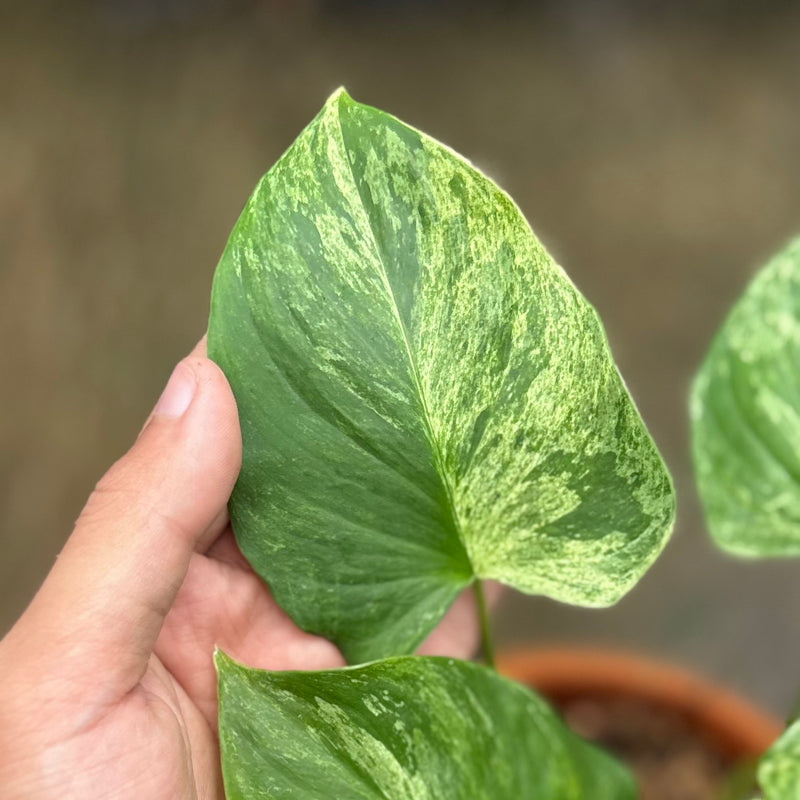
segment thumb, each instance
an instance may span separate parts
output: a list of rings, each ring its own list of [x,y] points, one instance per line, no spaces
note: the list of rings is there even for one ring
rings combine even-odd
[[[210,360],[193,354],[177,365],[151,417],[133,447],[98,483],[53,569],[19,624],[25,627],[28,645],[34,639],[58,660],[60,674],[103,675],[103,690],[110,692],[109,703],[132,688],[142,677],[164,619],[187,572],[190,558],[201,539],[222,517],[241,463],[241,442],[235,401],[222,371]]]

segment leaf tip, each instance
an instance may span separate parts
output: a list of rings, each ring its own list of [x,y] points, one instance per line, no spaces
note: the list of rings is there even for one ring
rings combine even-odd
[[[344,86],[339,86],[329,97],[326,104],[327,106],[332,107],[336,106],[343,102],[352,104],[355,102],[349,94]]]
[[[235,663],[232,658],[217,646],[215,645],[213,653],[213,661],[218,676],[224,667],[229,667]]]

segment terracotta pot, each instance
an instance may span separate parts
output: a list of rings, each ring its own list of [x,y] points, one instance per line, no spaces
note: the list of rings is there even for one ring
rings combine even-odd
[[[501,673],[537,690],[556,705],[584,696],[626,696],[673,709],[684,716],[701,733],[717,743],[718,749],[735,763],[760,756],[785,728],[779,720],[753,706],[736,695],[682,669],[633,654],[588,648],[549,648],[545,649],[525,649],[502,654],[497,660],[497,668]]]

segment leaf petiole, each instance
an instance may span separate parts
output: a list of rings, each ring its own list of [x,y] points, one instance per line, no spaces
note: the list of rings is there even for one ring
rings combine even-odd
[[[488,612],[482,580],[476,579],[474,583],[474,590],[479,622],[482,654],[486,663],[490,668],[495,669],[494,650]]]

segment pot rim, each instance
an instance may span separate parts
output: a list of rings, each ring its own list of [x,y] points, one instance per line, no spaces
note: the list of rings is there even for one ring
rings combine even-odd
[[[522,647],[507,650],[497,656],[497,669],[501,674],[528,685],[557,702],[580,694],[601,695],[625,695],[677,710],[697,728],[715,741],[722,752],[735,761],[757,758],[775,741],[785,727],[775,716],[758,708],[729,689],[723,688],[683,667],[628,651],[602,647],[580,646],[550,646],[546,647]]]

